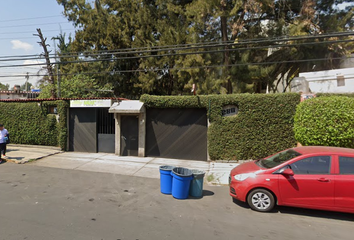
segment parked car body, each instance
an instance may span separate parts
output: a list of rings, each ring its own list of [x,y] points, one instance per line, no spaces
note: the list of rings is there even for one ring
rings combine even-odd
[[[314,209],[354,213],[354,149],[332,147],[314,146],[307,146],[288,149],[263,159],[247,162],[239,165],[231,171],[229,180],[230,184],[230,195],[234,198],[249,204],[252,209],[264,212],[269,211],[276,205],[280,205]]]

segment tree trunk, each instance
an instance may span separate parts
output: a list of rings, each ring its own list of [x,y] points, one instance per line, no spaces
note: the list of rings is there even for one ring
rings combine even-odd
[[[56,98],[55,88],[54,81],[54,77],[53,72],[52,65],[50,62],[49,53],[47,48],[48,44],[44,43],[46,42],[46,38],[43,38],[43,36],[40,28],[37,29],[38,34],[34,34],[34,35],[39,37],[41,41],[39,42],[38,43],[43,47],[45,60],[46,60],[47,69],[49,80],[50,85],[51,83],[51,98]]]
[[[224,76],[226,76],[227,80],[226,86],[227,94],[232,94],[232,85],[231,81],[229,77],[229,66],[230,62],[229,51],[225,51],[224,54],[224,70],[225,68]],[[221,16],[221,23],[222,41],[223,43],[227,43],[228,39],[227,30],[227,20],[226,16]],[[225,50],[228,50],[228,46],[225,46]],[[222,7],[222,10],[225,11],[225,7]]]

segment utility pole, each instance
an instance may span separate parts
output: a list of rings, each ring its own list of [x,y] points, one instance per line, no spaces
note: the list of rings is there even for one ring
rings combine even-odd
[[[27,72],[25,77],[26,81],[25,84],[25,88],[27,99],[29,98],[28,88],[27,84],[28,85],[29,76],[29,72]]]
[[[51,98],[56,98],[55,88],[54,81],[54,77],[53,72],[52,65],[50,62],[49,53],[47,48],[48,44],[46,44],[46,40],[48,39],[43,37],[43,36],[40,28],[37,29],[38,34],[33,34],[34,36],[38,36],[40,39],[39,45],[43,47],[45,60],[46,60],[46,66],[48,74],[48,80],[51,85]]]
[[[28,84],[29,76],[29,72],[27,72],[25,78],[26,78],[25,87],[25,91],[28,91]]]
[[[230,79],[230,73],[229,69],[230,69],[229,65],[230,63],[230,59],[229,48],[226,43],[227,43],[228,39],[227,26],[227,17],[223,15],[227,14],[226,13],[226,9],[227,1],[223,0],[220,1],[222,13],[223,14],[220,18],[221,27],[222,41],[225,45],[224,59],[224,63],[225,67],[224,68],[223,77],[227,79],[227,83],[226,81],[225,86],[227,93],[228,94],[232,94],[233,89],[232,88],[232,83]]]
[[[60,68],[59,70],[60,65],[58,63],[57,66],[57,97],[60,98]],[[57,57],[57,52],[55,38],[52,38],[53,40],[55,51],[55,62],[58,62]]]

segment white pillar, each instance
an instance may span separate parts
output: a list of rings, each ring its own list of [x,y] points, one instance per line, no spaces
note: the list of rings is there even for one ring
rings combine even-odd
[[[138,152],[138,156],[141,157],[145,157],[145,147],[146,129],[146,115],[144,110],[143,112],[139,114],[139,131]]]

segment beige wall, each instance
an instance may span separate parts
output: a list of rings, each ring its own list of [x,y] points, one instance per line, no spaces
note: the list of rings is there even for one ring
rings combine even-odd
[[[13,91],[0,91],[0,99],[25,99],[37,97],[39,95],[38,93],[28,92],[24,92],[16,93]]]

